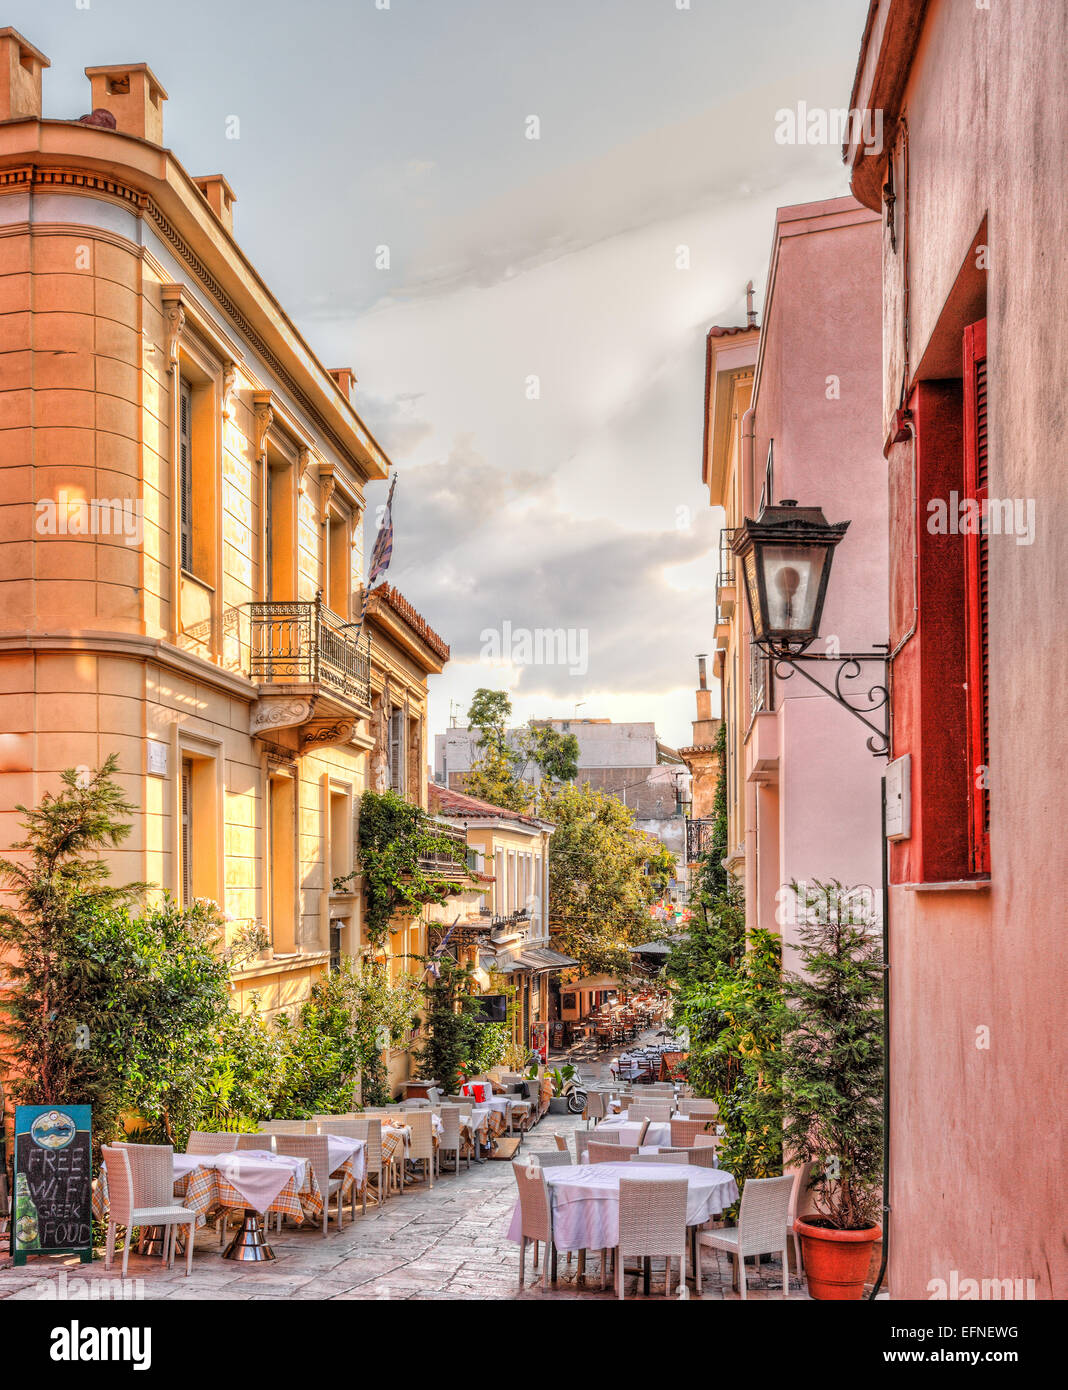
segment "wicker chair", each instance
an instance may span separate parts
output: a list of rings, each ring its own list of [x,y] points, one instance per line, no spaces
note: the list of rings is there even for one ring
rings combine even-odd
[[[176,1228],[187,1226],[186,1257],[186,1276],[191,1273],[197,1214],[177,1201],[174,1196],[174,1180],[173,1149],[168,1145],[154,1146],[134,1145],[125,1148],[102,1146],[101,1154],[107,1168],[109,1204],[106,1243],[105,1269],[109,1271],[113,1262],[117,1227],[122,1224],[126,1230],[121,1273],[126,1278],[133,1229],[138,1226],[161,1226],[167,1228],[163,1246],[163,1258],[168,1267],[173,1266]]]
[[[700,1251],[703,1247],[726,1251],[735,1258],[736,1283],[740,1283],[741,1299],[746,1299],[746,1280],[745,1257],[781,1252],[783,1268],[783,1293],[789,1293],[788,1244],[787,1221],[797,1177],[789,1173],[780,1177],[747,1180],[742,1193],[737,1226],[733,1228],[699,1231],[697,1237],[696,1292],[701,1293]]]
[[[433,1126],[432,1115],[429,1109],[409,1112],[407,1122],[411,1132],[410,1146],[407,1152],[407,1159],[423,1164],[423,1174],[432,1189],[436,1158],[433,1140]]]
[[[367,1132],[366,1125],[362,1123],[362,1117],[352,1113],[342,1115],[323,1116],[318,1127],[318,1132],[323,1135],[328,1135],[364,1140],[366,1145]],[[351,1217],[355,1220],[357,1199],[361,1200],[362,1212],[366,1212],[366,1167],[364,1177],[359,1187],[354,1183],[350,1189],[349,1202]]]
[[[718,1141],[713,1141],[713,1143],[705,1145],[696,1144],[687,1150],[691,1166],[700,1166],[711,1169],[718,1169]]]
[[[376,1182],[376,1202],[380,1206],[387,1196],[388,1180],[384,1180],[381,1134],[381,1118],[376,1116],[358,1116],[352,1123],[352,1135],[365,1140],[365,1175],[361,1194],[362,1202],[362,1212],[366,1214],[367,1191],[370,1177],[374,1175]]]
[[[587,1148],[587,1163],[594,1164],[604,1162],[624,1162],[638,1152],[638,1147],[634,1146],[618,1144],[604,1144],[591,1140]]]
[[[543,1171],[522,1161],[515,1161],[512,1165],[518,1188],[521,1226],[519,1288],[524,1287],[526,1246],[531,1241],[534,1245],[534,1273],[537,1274],[539,1244],[546,1246],[542,1280],[543,1289],[548,1290],[550,1274],[555,1284],[557,1256],[552,1237],[552,1220],[548,1189]]]
[[[296,1119],[274,1119],[260,1122],[260,1132],[278,1135],[302,1135],[316,1132],[316,1122]]]
[[[273,1134],[261,1132],[262,1133],[238,1133],[235,1147],[237,1151],[260,1151],[273,1152],[274,1138]]]
[[[678,1257],[680,1264],[680,1286],[685,1287],[688,1183],[685,1179],[660,1179],[621,1178],[619,1185],[619,1242],[616,1255],[617,1296],[624,1299],[624,1265],[627,1256],[648,1257],[665,1256],[665,1295],[671,1294],[671,1259]]]
[[[574,1132],[575,1146],[575,1162],[580,1165],[588,1163],[587,1151],[590,1140],[594,1132],[578,1129]]]
[[[690,1161],[691,1150],[685,1149],[669,1149],[661,1148],[656,1153],[644,1154],[637,1152],[631,1155],[630,1161],[664,1164],[687,1165]]]
[[[609,1097],[607,1093],[594,1090],[590,1090],[587,1095],[586,1119],[588,1128],[591,1121],[598,1121],[606,1117],[608,1113],[608,1105]]]
[[[439,1175],[441,1170],[441,1158],[448,1154],[454,1154],[455,1172],[459,1173],[459,1164],[463,1155],[463,1141],[461,1133],[461,1112],[459,1106],[443,1105],[440,1112],[443,1125],[443,1132],[439,1139],[438,1159]],[[469,1151],[466,1158],[468,1170],[470,1170],[471,1156]]]
[[[324,1135],[281,1135],[276,1138],[276,1150],[278,1154],[306,1160],[310,1165],[323,1200],[323,1237],[328,1236],[330,1199],[336,1196],[338,1231],[343,1227],[343,1203],[341,1195],[343,1179],[331,1177],[328,1138]]]
[[[569,1150],[553,1150],[540,1152],[533,1155],[534,1159],[543,1167],[571,1165],[572,1161]]]
[[[606,1129],[595,1129],[584,1142],[588,1143],[591,1138],[593,1142],[604,1144],[619,1144],[621,1141],[621,1135],[619,1129],[614,1127]],[[576,1139],[578,1135],[578,1131],[576,1131]]]
[[[689,1118],[694,1118],[707,1116],[716,1117],[719,1113],[719,1104],[713,1101],[705,1100],[688,1099],[683,1102],[681,1107]]]
[[[713,1124],[712,1119],[697,1119],[693,1118],[685,1119],[671,1118],[670,1125],[671,1144],[675,1147],[693,1147],[697,1135],[709,1134],[709,1126]]]
[[[238,1137],[236,1133],[221,1133],[192,1131],[189,1136],[185,1153],[194,1155],[199,1154],[212,1155],[235,1151]]]
[[[795,1168],[784,1168],[784,1173],[794,1174],[795,1183],[788,1211],[787,1226],[788,1232],[792,1237],[795,1255],[795,1269],[799,1278],[803,1269],[802,1251],[800,1239],[794,1227],[796,1219],[813,1179],[820,1171],[820,1163],[815,1163]]]
[[[666,1123],[671,1118],[672,1104],[668,1099],[660,1100],[654,1098],[653,1100],[632,1101],[628,1108],[628,1118],[633,1121],[643,1119]]]

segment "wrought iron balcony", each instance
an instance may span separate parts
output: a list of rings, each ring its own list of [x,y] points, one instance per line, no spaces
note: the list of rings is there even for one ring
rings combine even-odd
[[[687,861],[691,863],[709,850],[712,844],[715,819],[708,817],[703,818],[692,818],[686,821],[687,851]]]
[[[728,622],[733,615],[737,599],[736,578],[737,558],[730,547],[736,528],[723,528],[720,533],[719,566],[716,583],[717,625]]]
[[[471,862],[475,851],[469,851],[466,840],[466,832],[443,821],[433,820],[429,827],[435,833],[455,845],[459,857],[453,857],[444,849],[419,857],[419,866],[426,871],[458,875],[465,875],[470,871],[474,871],[475,865]]]
[[[356,631],[323,604],[318,594],[314,601],[271,601],[250,603],[250,678],[261,685],[321,684],[343,695],[347,699],[366,708],[370,706],[371,672],[370,637],[357,637]]]

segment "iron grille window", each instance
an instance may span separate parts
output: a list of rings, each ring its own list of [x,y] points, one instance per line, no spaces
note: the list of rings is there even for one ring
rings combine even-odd
[[[391,713],[389,721],[389,761],[391,789],[399,795],[404,795],[404,711],[399,709]]]
[[[183,760],[181,767],[181,784],[180,788],[181,804],[180,850],[181,866],[182,904],[187,910],[193,903],[192,826],[192,760]]]

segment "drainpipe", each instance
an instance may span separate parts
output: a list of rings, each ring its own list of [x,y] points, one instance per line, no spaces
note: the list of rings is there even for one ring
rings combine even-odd
[[[741,510],[744,516],[749,514],[753,505],[754,489],[753,464],[755,448],[755,407],[751,407],[743,413],[741,424],[742,470]]]
[[[882,1159],[883,1221],[882,1254],[880,1267],[868,1301],[876,1300],[886,1273],[890,1244],[891,1209],[890,1204],[890,986],[889,881],[889,852],[886,834],[886,775],[881,778],[882,892],[883,1011],[883,1088],[882,1121],[883,1152]]]

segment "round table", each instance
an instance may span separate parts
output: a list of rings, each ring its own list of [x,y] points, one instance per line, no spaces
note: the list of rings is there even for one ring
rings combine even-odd
[[[735,1180],[729,1172],[695,1166],[628,1161],[619,1163],[551,1167],[543,1171],[549,1192],[552,1214],[554,1246],[562,1252],[613,1248],[618,1245],[619,1187],[621,1177],[663,1180],[686,1178],[688,1185],[687,1226],[700,1226],[736,1202],[739,1195]],[[518,1201],[508,1233],[509,1239],[519,1242],[522,1227]]]

